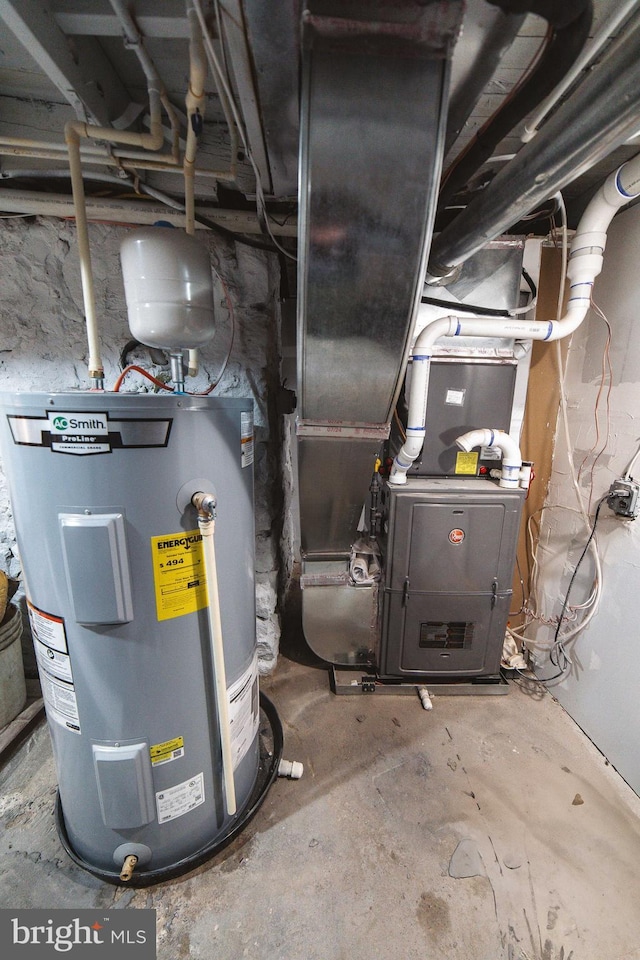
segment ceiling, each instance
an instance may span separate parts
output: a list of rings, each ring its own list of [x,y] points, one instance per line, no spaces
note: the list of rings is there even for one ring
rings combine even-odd
[[[35,212],[50,212],[53,197],[63,205],[71,195],[63,128],[70,119],[122,129],[148,130],[147,82],[134,43],[122,40],[126,28],[117,7],[128,13],[179,120],[181,152],[186,138],[185,94],[189,84],[189,22],[183,0],[27,0],[0,0],[0,210]],[[195,191],[198,209],[239,232],[257,232],[260,228],[255,213],[257,173],[275,234],[295,234],[298,170],[298,125],[300,74],[300,3],[296,0],[200,0],[212,48],[226,77],[247,142],[232,137],[233,119],[209,70],[196,161]],[[155,156],[145,163],[139,150],[95,140],[82,143],[83,170],[89,200],[131,209],[131,217],[145,206],[154,212],[163,198],[179,204],[184,196],[181,161],[170,158],[171,130],[164,112],[166,138],[161,165]],[[446,157],[444,169],[506,98],[542,43],[548,24],[538,16],[527,14],[501,60],[488,72],[486,85]],[[452,97],[483,58],[480,40],[487,25],[495,24],[496,8],[484,0],[469,0],[452,61]],[[637,151],[633,144],[622,145],[564,189],[573,219],[607,172]],[[521,149],[522,121],[498,145],[494,153],[507,156]],[[595,0],[592,36],[621,0]],[[363,5],[350,0],[350,8]],[[608,52],[606,43],[598,59]]]

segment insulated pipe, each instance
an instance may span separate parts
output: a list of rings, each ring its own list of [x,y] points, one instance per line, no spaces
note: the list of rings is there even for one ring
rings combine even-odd
[[[509,14],[525,12],[539,15],[549,22],[550,32],[530,73],[517,84],[501,106],[476,133],[444,174],[438,207],[443,208],[483,165],[498,145],[539,103],[560,81],[582,50],[588,38],[593,14],[593,0],[566,0],[561,4],[551,0],[489,0]]]
[[[460,336],[495,337],[535,340],[558,340],[574,332],[580,325],[588,312],[593,284],[602,269],[607,229],[616,212],[640,194],[640,153],[608,176],[588,205],[582,217],[572,243],[567,273],[571,285],[566,314],[558,321],[525,320],[514,317],[445,317],[434,320],[424,327],[416,340],[413,350],[413,365],[406,441],[394,460],[388,482],[397,485],[406,484],[406,473],[422,450],[426,429],[426,411],[430,365],[433,346],[441,336],[453,337]]]
[[[169,99],[156,68],[143,43],[143,37],[130,13],[124,0],[110,0],[111,5],[123,28],[125,37],[125,46],[134,51],[142,68],[148,83],[158,84],[161,102],[169,118],[172,132],[172,154],[177,163],[179,155],[179,122],[178,117]]]
[[[429,267],[431,279],[452,276],[456,267],[529,213],[591,165],[607,155],[637,129],[640,100],[640,58],[637,53],[640,42],[640,23],[634,23],[621,43],[593,71],[572,97],[557,110],[532,142],[522,147],[515,157],[471,203],[434,239]]]
[[[563,79],[545,99],[533,116],[526,123],[520,140],[524,143],[528,142],[536,136],[540,125],[569,88],[591,62],[633,11],[639,7],[639,0],[625,0],[615,5],[605,20],[600,23],[598,31],[574,63]]]
[[[484,428],[471,431],[456,438],[456,443],[464,452],[470,452],[475,446],[498,447],[502,452],[502,466],[499,487],[516,488],[520,485],[520,472],[522,465],[522,459],[518,443],[507,433],[501,430],[490,428]]]
[[[230,817],[237,812],[231,743],[229,711],[217,571],[214,540],[216,495],[199,492],[192,496],[192,502],[198,512],[198,524],[202,537],[204,561],[207,582],[208,598],[207,608],[214,676],[214,691],[221,743],[223,783],[227,813]]]

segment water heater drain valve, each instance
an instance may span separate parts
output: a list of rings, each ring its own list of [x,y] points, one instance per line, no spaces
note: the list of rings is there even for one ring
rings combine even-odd
[[[635,519],[638,515],[639,510],[638,505],[638,500],[640,489],[640,485],[634,480],[630,478],[622,478],[613,482],[607,496],[607,503],[610,508],[616,515],[629,519]]]

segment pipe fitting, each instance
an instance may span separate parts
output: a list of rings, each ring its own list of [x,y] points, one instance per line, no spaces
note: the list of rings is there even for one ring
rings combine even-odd
[[[277,775],[282,778],[295,779],[300,779],[302,776],[305,768],[301,762],[293,761],[289,761],[281,759],[279,763]]]
[[[522,459],[518,443],[504,431],[490,428],[484,428],[471,431],[456,438],[456,443],[464,452],[469,452],[475,447],[479,446],[498,447],[502,452],[502,468],[499,486],[510,488],[518,488],[520,481],[520,473],[522,466]]]
[[[135,868],[138,862],[138,857],[134,855],[128,855],[124,860],[120,874],[120,880],[123,882],[128,882],[132,879]]]
[[[217,498],[213,493],[207,493],[200,491],[192,495],[191,502],[198,512],[199,518],[206,520],[214,520],[216,516]]]

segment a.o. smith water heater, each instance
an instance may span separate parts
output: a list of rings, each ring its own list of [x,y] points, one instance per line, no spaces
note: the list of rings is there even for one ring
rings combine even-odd
[[[76,392],[4,395],[0,402],[0,441],[13,506],[41,681],[58,775],[62,828],[70,848],[82,864],[110,879],[131,855],[138,876],[158,877],[186,863],[226,835],[250,801],[259,770],[259,699],[255,629],[252,401],[194,396]],[[208,624],[208,591],[197,512],[190,499],[200,491],[213,494],[216,502],[215,552],[228,701],[226,707],[236,809],[231,812],[225,799],[220,709],[216,707],[214,664]]]

